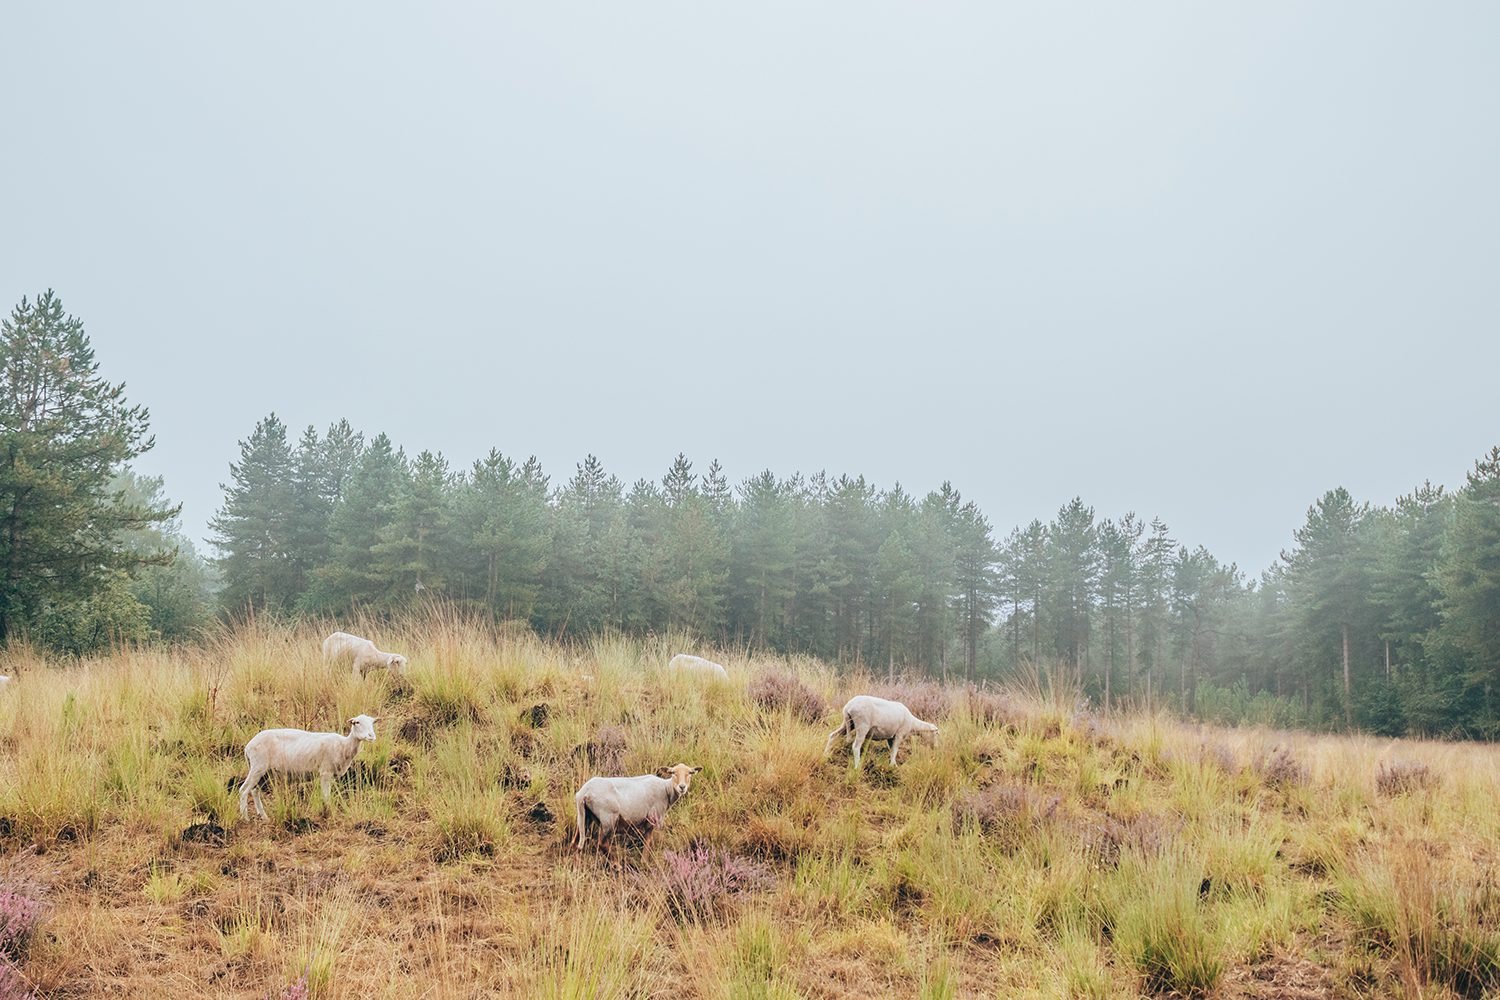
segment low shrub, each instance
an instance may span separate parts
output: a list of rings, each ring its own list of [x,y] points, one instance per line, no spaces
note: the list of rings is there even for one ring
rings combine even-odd
[[[881,687],[876,691],[880,697],[902,703],[915,715],[924,721],[935,722],[945,718],[951,709],[952,703],[950,692],[941,685],[932,681],[901,680]]]
[[[1200,745],[1198,754],[1200,763],[1206,766],[1212,765],[1227,775],[1236,775],[1239,770],[1239,764],[1233,752],[1224,743],[1204,741]]]
[[[1254,763],[1254,770],[1267,787],[1283,789],[1306,784],[1310,777],[1307,767],[1297,759],[1289,748],[1278,744],[1261,755]]]
[[[1029,717],[1024,708],[1005,692],[976,686],[971,684],[963,690],[963,699],[972,718],[988,726],[1004,726],[1019,729]]]
[[[4,959],[0,959],[0,1000],[35,1000],[38,996],[34,988],[30,986],[26,978],[19,969]]]
[[[681,920],[708,920],[724,913],[731,899],[738,895],[767,887],[771,880],[769,868],[765,864],[705,845],[695,845],[683,852],[664,850],[659,880],[671,911]]]
[[[598,730],[595,737],[575,748],[574,754],[592,766],[597,773],[608,776],[620,774],[628,742],[628,734],[622,727],[615,725],[605,725]]]
[[[1175,830],[1156,817],[1145,813],[1128,820],[1121,820],[1108,816],[1082,822],[1077,829],[1078,839],[1090,860],[1101,868],[1113,868],[1118,866],[1123,852],[1130,850],[1144,856],[1159,854],[1169,843]]]
[[[973,826],[986,835],[995,838],[1008,847],[1015,847],[1028,835],[1054,819],[1060,804],[1060,796],[1040,794],[1022,786],[994,786],[965,793],[955,799],[951,808],[955,826]]]
[[[768,670],[757,675],[750,684],[747,692],[751,700],[763,710],[770,712],[788,711],[796,718],[805,723],[816,722],[826,714],[828,707],[825,699],[795,675],[781,670]]]
[[[45,915],[43,904],[30,889],[17,885],[0,883],[0,960],[18,962],[23,958]]]
[[[1383,762],[1378,766],[1376,776],[1376,790],[1379,795],[1390,797],[1417,791],[1429,790],[1438,784],[1438,777],[1427,765],[1415,761],[1398,759],[1387,762]]]

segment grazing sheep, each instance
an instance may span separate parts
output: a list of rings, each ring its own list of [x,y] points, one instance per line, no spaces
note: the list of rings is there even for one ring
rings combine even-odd
[[[599,841],[601,845],[613,835],[619,823],[635,825],[649,822],[653,827],[661,821],[669,807],[688,792],[692,775],[703,769],[679,763],[671,767],[659,769],[655,774],[630,777],[592,777],[575,793],[576,816],[578,831],[577,849],[582,850],[585,846],[588,819],[592,818],[599,829]]]
[[[899,745],[904,738],[912,734],[927,734],[936,746],[937,726],[919,719],[902,703],[867,695],[860,695],[849,699],[842,711],[843,721],[841,726],[830,734],[825,749],[825,758],[831,754],[837,740],[853,741],[853,762],[856,769],[860,767],[862,746],[866,739],[889,740],[891,744],[891,764],[896,764]]]
[[[712,679],[727,680],[729,675],[723,666],[707,659],[688,654],[677,654],[669,661],[668,670],[671,674],[688,674],[707,677]]]
[[[10,675],[0,675],[0,689],[2,689],[11,683],[15,679]]]
[[[332,733],[317,733],[287,728],[262,730],[246,743],[245,754],[249,762],[249,771],[241,787],[239,808],[241,817],[248,818],[247,803],[253,797],[257,814],[262,819],[268,818],[258,786],[262,777],[270,771],[297,776],[320,775],[324,802],[329,798],[333,779],[343,775],[350,767],[361,743],[376,740],[373,724],[378,719],[362,714],[349,720],[348,736]]]
[[[370,640],[337,630],[328,636],[322,643],[323,658],[325,662],[337,662],[347,660],[351,661],[355,678],[362,678],[372,669],[387,669],[400,676],[404,676],[407,660],[403,655],[380,651]]]

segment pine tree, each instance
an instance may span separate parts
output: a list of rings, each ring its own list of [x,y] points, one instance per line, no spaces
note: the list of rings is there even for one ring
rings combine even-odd
[[[423,450],[411,464],[388,523],[378,533],[379,540],[371,551],[374,572],[385,586],[387,602],[399,602],[419,594],[443,595],[447,588],[447,572],[455,564],[451,531],[454,478],[443,455]]]
[[[731,543],[731,576],[732,608],[737,629],[748,636],[750,643],[757,648],[785,648],[784,620],[787,604],[795,595],[794,569],[796,556],[796,537],[793,530],[794,499],[790,491],[768,470],[741,483],[736,528]]]
[[[553,544],[552,513],[548,503],[548,482],[535,456],[519,467],[493,448],[484,459],[476,461],[456,503],[457,535],[461,539],[465,572],[481,585],[471,592],[493,610],[512,619],[532,619],[537,608]]]
[[[414,591],[415,580],[405,581],[406,590],[399,589],[402,582],[389,577],[392,565],[380,565],[378,547],[388,542],[387,535],[406,492],[410,471],[404,453],[394,448],[386,434],[379,434],[360,456],[329,519],[331,546],[328,562],[314,572],[313,584],[303,603],[311,611],[344,611],[358,604],[385,605]]]
[[[1475,730],[1492,739],[1500,730],[1500,604],[1500,446],[1478,460],[1456,502],[1451,530],[1443,546],[1436,574],[1440,594],[1441,622],[1438,635],[1464,657],[1463,685],[1479,697]]]
[[[1353,643],[1362,637],[1373,638],[1374,626],[1369,587],[1371,567],[1358,541],[1361,523],[1368,513],[1368,505],[1356,503],[1347,490],[1340,488],[1328,492],[1308,509],[1306,523],[1293,534],[1298,546],[1287,559],[1292,596],[1299,609],[1300,644],[1308,670],[1317,673],[1321,664],[1332,661],[1342,668],[1341,702],[1346,726],[1354,725]]]
[[[1145,667],[1145,691],[1147,708],[1153,707],[1159,677],[1164,683],[1165,653],[1169,627],[1170,609],[1169,589],[1172,576],[1176,545],[1166,524],[1158,518],[1153,518],[1135,561],[1139,567],[1140,581],[1140,646],[1138,657]]]
[[[958,493],[946,482],[943,487],[944,507],[951,511],[949,522],[955,556],[954,560],[955,610],[964,650],[966,680],[972,684],[976,678],[980,639],[991,626],[997,602],[996,550],[989,522],[973,502],[962,503]]]
[[[1093,510],[1076,497],[1061,508],[1048,532],[1049,552],[1048,571],[1055,626],[1053,647],[1055,654],[1071,664],[1075,678],[1081,680],[1087,673],[1087,659],[1092,630],[1093,604],[1098,580],[1099,560]]]
[[[36,621],[41,613],[129,587],[124,575],[140,566],[168,561],[168,554],[132,552],[120,545],[121,534],[165,523],[179,510],[131,502],[111,484],[123,465],[152,448],[147,409],[126,403],[123,384],[105,382],[81,320],[65,314],[61,301],[49,289],[33,302],[24,298],[0,325],[0,645]]]
[[[634,567],[629,565],[629,534],[624,523],[620,481],[606,472],[601,462],[592,454],[576,467],[575,475],[557,493],[551,527],[551,545],[536,618],[542,628],[559,635],[571,630],[587,634],[608,624],[621,627],[625,584],[636,577]]]
[[[207,566],[189,539],[182,534],[177,519],[173,518],[162,522],[121,532],[120,543],[126,549],[152,559],[151,564],[140,567],[131,576],[131,587],[136,599],[147,609],[150,633],[153,637],[172,641],[188,639],[194,636],[210,621],[213,607],[213,583]],[[159,476],[141,476],[126,467],[116,479],[115,487],[130,504],[151,509],[169,510],[173,507],[166,498],[164,480]],[[171,555],[170,562],[157,562],[157,556]]]
[[[293,560],[297,535],[295,501],[292,485],[293,455],[289,445],[285,426],[273,413],[257,423],[249,438],[239,443],[240,459],[230,465],[231,483],[220,485],[226,494],[222,506],[210,522],[224,584],[219,601],[227,611],[287,609],[299,593],[299,571]]]

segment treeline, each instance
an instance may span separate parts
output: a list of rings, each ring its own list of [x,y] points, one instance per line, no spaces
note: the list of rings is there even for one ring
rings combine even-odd
[[[16,306],[0,331],[0,646],[20,641],[70,653],[193,635],[217,613],[380,613],[435,599],[560,636],[676,629],[719,643],[808,653],[876,669],[971,680],[1007,676],[1080,685],[1096,705],[1166,706],[1217,721],[1363,728],[1381,732],[1500,737],[1500,448],[1482,458],[1457,492],[1426,484],[1389,507],[1371,507],[1337,488],[1314,503],[1279,562],[1255,579],[1176,539],[1161,520],[1101,518],[1079,498],[998,540],[981,511],[947,484],[921,498],[856,477],[756,475],[733,484],[716,462],[700,474],[680,455],[659,480],[625,485],[589,456],[566,481],[553,482],[534,459],[518,462],[495,452],[459,471],[431,451],[409,457],[382,434],[368,441],[345,421],[290,441],[284,424],[268,416],[243,443],[212,525],[220,558],[207,566],[195,556],[158,481],[135,477],[127,464],[152,446],[147,412],[101,375],[83,327],[50,292]]]
[[[1390,735],[1421,734],[1493,738],[1500,736],[1500,453],[1499,447],[1481,459],[1455,494],[1427,483],[1387,508],[1358,502],[1343,488],[1331,490],[1313,504],[1277,563],[1253,581],[1203,548],[1179,546],[1161,521],[1096,520],[1093,511],[1075,499],[1048,525],[1038,521],[1011,533],[1000,547],[1001,608],[996,663],[1023,674],[1041,664],[1064,664],[1099,704],[1122,698],[1140,704],[1164,704],[1212,721],[1363,729]]]
[[[1215,719],[1478,736],[1497,733],[1500,656],[1500,450],[1485,458],[1455,495],[1428,484],[1388,509],[1358,503],[1342,488],[1316,502],[1279,563],[1255,580],[1203,548],[1182,546],[1160,520],[1099,518],[1080,498],[997,541],[985,516],[948,484],[918,499],[897,485],[883,491],[861,477],[761,473],[732,485],[716,462],[701,475],[680,455],[659,481],[639,480],[627,488],[590,455],[565,482],[553,484],[535,459],[516,461],[494,452],[462,471],[431,451],[409,458],[382,434],[368,442],[345,421],[293,441],[273,414],[242,445],[214,528],[223,557],[223,606],[319,613],[387,609],[438,597],[554,634],[681,629],[718,642],[808,653],[883,670],[973,680],[1004,675],[1081,684],[1095,704],[1164,705]]]
[[[781,479],[767,471],[732,486],[716,462],[701,475],[680,455],[658,482],[641,480],[627,488],[590,455],[567,481],[553,485],[536,460],[515,461],[494,451],[465,470],[455,472],[440,455],[425,451],[410,459],[382,434],[369,441],[342,421],[321,436],[309,427],[293,445],[284,424],[272,414],[241,444],[223,505],[212,525],[222,556],[224,608],[333,613],[391,608],[438,597],[503,618],[525,620],[542,633],[579,635],[609,628],[633,632],[680,630],[723,642],[807,652],[837,660],[974,677],[997,603],[995,543],[987,520],[948,485],[919,499],[896,487],[881,491],[861,477],[797,476]]]

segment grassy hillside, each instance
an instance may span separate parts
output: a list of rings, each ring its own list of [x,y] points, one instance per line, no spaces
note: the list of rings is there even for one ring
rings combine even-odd
[[[42,996],[292,997],[302,976],[312,997],[705,997],[976,996],[1103,997],[1202,992],[1221,997],[1490,996],[1500,987],[1500,757],[1492,747],[1199,729],[1161,718],[1073,716],[1070,700],[908,686],[903,695],[943,727],[937,749],[912,743],[895,769],[877,748],[856,775],[846,753],[824,763],[823,746],[844,698],[882,685],[807,662],[725,656],[731,682],[675,687],[663,675],[667,643],[608,640],[572,647],[440,621],[365,633],[412,658],[409,688],[378,674],[360,682],[320,664],[317,632],[246,627],[203,648],[129,653],[54,670],[13,653],[0,667],[23,678],[0,696],[0,885],[43,899],[48,913],[19,963]],[[362,711],[381,719],[326,811],[314,783],[270,788],[271,823],[239,822],[233,778],[244,771],[242,744],[267,724],[331,730]],[[591,772],[642,773],[681,760],[705,768],[648,842],[578,856],[572,848],[572,793]]]

